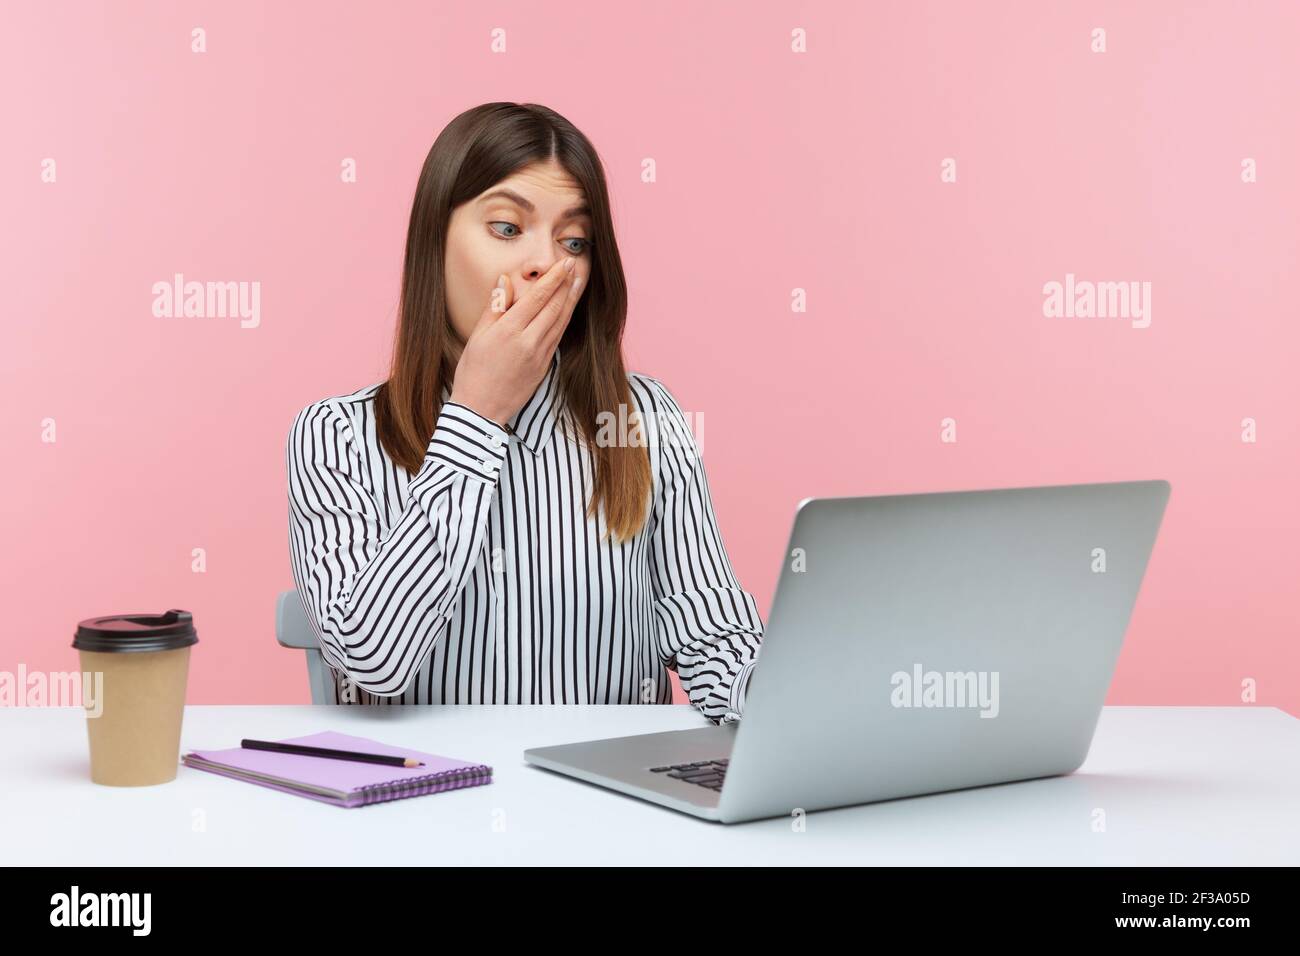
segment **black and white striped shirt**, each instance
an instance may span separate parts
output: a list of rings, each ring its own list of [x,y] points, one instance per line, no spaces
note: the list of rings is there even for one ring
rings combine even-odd
[[[690,702],[715,724],[739,720],[764,629],[752,595],[739,587],[720,537],[699,450],[677,402],[661,381],[629,372],[630,388],[648,448],[653,482],[652,510],[641,530],[629,541],[600,540],[605,527],[603,509],[589,519],[585,512],[592,485],[591,454],[565,430],[572,423],[557,394],[558,351],[541,384],[506,429],[458,403],[444,402],[422,466],[414,477],[392,462],[376,438],[373,400],[378,384],[309,404],[295,416],[286,445],[292,574],[334,677],[335,703],[672,703],[668,669],[675,669]]]

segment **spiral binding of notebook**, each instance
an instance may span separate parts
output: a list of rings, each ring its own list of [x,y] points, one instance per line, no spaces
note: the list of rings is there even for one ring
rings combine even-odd
[[[409,780],[371,784],[360,787],[356,792],[363,794],[362,805],[375,803],[478,785],[491,782],[492,768],[485,765],[481,765],[466,772],[446,770]]]

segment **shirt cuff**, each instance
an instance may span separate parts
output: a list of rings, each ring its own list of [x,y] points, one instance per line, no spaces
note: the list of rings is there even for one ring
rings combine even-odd
[[[752,672],[758,661],[754,659],[744,664],[732,681],[729,698],[728,710],[738,716],[743,716],[745,699]]]
[[[491,484],[496,482],[507,453],[508,433],[505,427],[459,403],[444,402],[426,453],[424,466],[413,482],[426,473],[436,472],[443,467],[449,467],[467,476]]]

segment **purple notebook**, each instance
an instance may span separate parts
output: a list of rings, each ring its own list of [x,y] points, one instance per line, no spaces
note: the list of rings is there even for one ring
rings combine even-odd
[[[220,750],[193,751],[182,756],[183,765],[345,807],[359,806],[490,783],[493,768],[486,765],[389,745],[375,740],[333,732],[323,732],[277,742],[412,757],[424,761],[423,767],[407,768],[370,763],[248,749],[240,747]]]

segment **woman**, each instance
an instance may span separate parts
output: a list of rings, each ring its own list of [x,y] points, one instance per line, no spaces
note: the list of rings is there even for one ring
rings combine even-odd
[[[395,347],[388,380],[305,406],[296,416],[286,445],[292,567],[295,583],[334,677],[337,703],[671,703],[668,669],[676,670],[691,703],[715,724],[739,720],[763,628],[752,596],[738,586],[715,521],[705,473],[681,408],[661,381],[625,370],[621,347],[627,293],[599,157],[587,138],[563,117],[541,105],[491,103],[461,113],[436,139],[422,167],[409,223]],[[609,436],[609,422],[637,422],[641,425]]]

